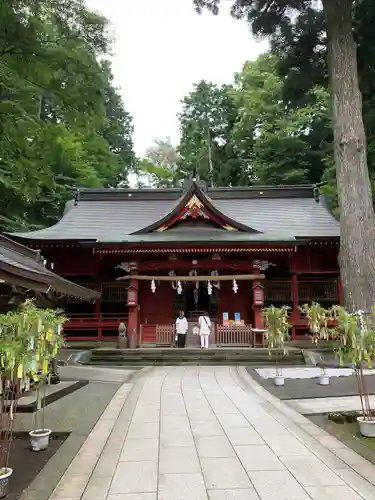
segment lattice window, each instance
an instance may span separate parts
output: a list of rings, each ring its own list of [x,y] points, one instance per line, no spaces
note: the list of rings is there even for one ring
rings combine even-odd
[[[299,302],[302,303],[315,301],[316,302],[330,302],[334,303],[338,301],[338,288],[337,281],[335,278],[334,280],[316,281],[300,281],[298,284],[299,298]]]
[[[127,302],[127,284],[104,284],[102,288],[102,302]]]
[[[267,280],[263,282],[264,290],[264,298],[265,302],[270,303],[283,303],[287,304],[292,302],[292,292],[291,281],[283,281]]]

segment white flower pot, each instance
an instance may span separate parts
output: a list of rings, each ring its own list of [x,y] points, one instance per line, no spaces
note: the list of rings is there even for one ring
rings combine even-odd
[[[325,374],[321,374],[320,376],[319,374],[318,381],[319,385],[325,386],[329,385],[330,382],[329,375]]]
[[[0,470],[0,498],[4,498],[7,496],[9,488],[9,479],[13,472],[13,469],[9,468],[4,468]]]
[[[275,386],[284,386],[284,377],[282,376],[275,376],[274,378],[274,382]]]
[[[359,426],[360,432],[362,436],[373,438],[375,437],[375,419],[373,416],[369,421],[368,419],[364,419],[364,417],[357,417],[357,419]]]
[[[45,450],[48,446],[49,442],[49,438],[52,432],[50,429],[37,429],[37,430],[29,432],[30,439],[30,443],[32,451],[40,451]]]

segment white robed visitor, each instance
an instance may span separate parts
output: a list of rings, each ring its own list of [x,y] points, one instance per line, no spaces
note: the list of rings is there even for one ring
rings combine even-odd
[[[188,324],[187,320],[182,311],[180,311],[179,316],[176,321],[176,334],[177,346],[180,348],[184,348],[186,343],[186,336],[188,329]]]
[[[201,348],[205,348],[206,349],[208,348],[209,340],[209,336],[211,332],[211,321],[208,315],[201,315],[199,318],[198,322],[199,326],[199,332],[201,344]]]

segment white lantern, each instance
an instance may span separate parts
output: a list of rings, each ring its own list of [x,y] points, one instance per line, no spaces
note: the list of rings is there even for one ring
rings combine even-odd
[[[178,295],[181,295],[182,293],[182,288],[181,281],[178,281],[177,284],[177,291]]]
[[[207,286],[207,291],[208,295],[212,295],[212,286],[210,281],[208,281]]]
[[[235,279],[233,279],[233,284],[232,289],[234,293],[237,293],[238,291],[238,287],[237,283]]]
[[[153,279],[151,282],[151,289],[152,293],[155,293],[156,289],[155,281]]]

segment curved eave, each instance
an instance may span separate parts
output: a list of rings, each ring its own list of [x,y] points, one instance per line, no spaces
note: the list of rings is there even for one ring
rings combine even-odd
[[[59,294],[60,294],[86,300],[96,300],[101,297],[101,293],[71,282],[47,270],[46,269],[44,274],[41,270],[30,270],[4,262],[0,260],[0,277],[7,283],[20,286],[45,293],[51,290]]]
[[[207,245],[214,249],[217,247],[237,247],[245,249],[256,246],[262,247],[273,246],[287,246],[292,249],[298,246],[302,246],[308,244],[309,240],[281,239],[269,240],[267,241],[259,239],[260,240],[239,241],[232,240],[222,241],[206,239],[203,239],[199,241],[160,241],[154,242],[149,240],[133,241],[99,241],[95,243],[87,242],[82,242],[82,247],[102,249],[107,247],[120,249],[123,248],[128,250],[133,249],[141,249],[154,248],[154,249],[171,247],[178,248],[199,248],[203,245]]]
[[[45,246],[49,244],[56,244],[77,245],[81,245],[82,239],[77,237],[71,238],[63,238],[61,239],[41,237],[30,237],[35,233],[33,232],[31,233],[4,233],[6,237],[23,246],[28,245],[33,245],[34,247],[38,244]],[[86,242],[95,242],[98,240],[94,238],[89,238],[84,240]],[[46,228],[45,230],[40,230],[40,232],[45,231],[50,228]]]
[[[39,252],[25,247],[21,244],[11,240],[4,235],[0,235],[0,278],[8,284],[21,286],[28,289],[45,293],[52,290],[60,294],[87,300],[96,300],[102,295],[98,292],[71,282],[54,273],[45,267],[41,262],[42,259]]]
[[[201,189],[196,182],[193,182],[189,189],[178,201],[174,208],[170,212],[154,223],[132,233],[132,235],[144,234],[152,232],[170,221],[174,217],[178,215],[180,211],[184,208],[191,198],[196,195],[209,210],[215,216],[223,221],[224,225],[228,225],[231,226],[239,231],[250,233],[257,233],[261,234],[260,232],[237,221],[228,216],[215,207],[211,200]]]

